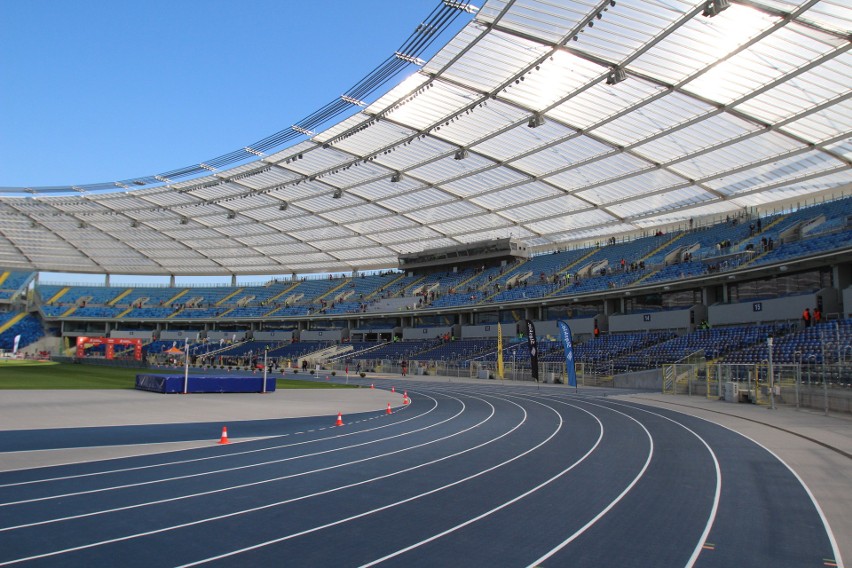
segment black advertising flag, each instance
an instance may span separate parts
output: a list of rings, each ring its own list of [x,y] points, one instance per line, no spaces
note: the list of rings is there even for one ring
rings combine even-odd
[[[526,320],[528,345],[529,349],[530,359],[532,377],[537,383],[539,380],[538,357],[537,342],[534,323],[530,320]]]

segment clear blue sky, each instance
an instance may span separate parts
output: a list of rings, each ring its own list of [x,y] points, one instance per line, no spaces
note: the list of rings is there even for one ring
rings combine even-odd
[[[222,155],[285,128],[344,93],[399,48],[438,4],[440,0],[228,0],[0,0],[0,187],[31,187],[106,182],[159,173]],[[42,274],[42,281],[103,282],[103,276]],[[113,277],[113,283],[163,282],[163,278]],[[226,279],[180,278],[178,283],[221,281]],[[455,33],[471,16],[461,14],[451,31]],[[448,35],[434,43],[429,55],[452,37]],[[240,281],[259,282],[260,277],[243,277]]]
[[[0,0],[0,187],[79,185],[154,174],[219,156],[287,127],[346,91],[401,46],[421,21],[425,20],[440,0],[255,0],[251,1],[199,0]],[[470,19],[465,14],[456,23]]]

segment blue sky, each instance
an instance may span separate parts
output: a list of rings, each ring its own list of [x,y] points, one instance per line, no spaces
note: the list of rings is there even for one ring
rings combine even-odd
[[[146,0],[140,3],[123,0],[0,0],[0,187],[74,185],[119,180],[166,171],[219,156],[287,127],[347,90],[402,45],[421,21],[425,20],[440,0],[311,0],[257,0],[239,2],[219,0]]]
[[[261,0],[243,1],[207,0],[76,0],[0,0],[0,187],[33,187],[107,182],[163,172],[221,155],[285,128],[342,94],[398,49],[438,4],[440,0]],[[103,282],[101,276],[43,274],[42,281]],[[113,284],[163,280],[117,276]],[[456,21],[452,33],[471,17],[463,14]],[[428,55],[451,38],[450,34],[435,43]],[[245,277],[241,281],[258,282],[260,277]],[[183,278],[178,283],[193,283],[199,279]]]

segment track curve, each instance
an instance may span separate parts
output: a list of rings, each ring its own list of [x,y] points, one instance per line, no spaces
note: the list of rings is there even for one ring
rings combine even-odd
[[[324,419],[269,420],[270,438],[232,445],[73,465],[0,473],[0,565],[61,566],[333,565],[338,566],[637,566],[641,567],[818,566],[838,553],[831,533],[802,481],[772,453],[733,431],[684,414],[596,396],[525,386],[408,382],[411,403],[391,414],[369,413],[348,416],[344,427],[330,427]],[[126,427],[115,431],[123,437],[133,434]],[[180,436],[181,425],[174,425],[172,436]]]

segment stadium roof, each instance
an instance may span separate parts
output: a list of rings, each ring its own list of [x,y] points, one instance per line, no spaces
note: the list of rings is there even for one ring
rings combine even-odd
[[[703,2],[672,0],[490,0],[480,8],[447,0],[433,14],[451,11],[475,14],[468,24],[427,62],[417,60],[417,51],[397,53],[393,60],[420,68],[372,102],[344,95],[343,107],[358,111],[318,133],[300,123],[267,139],[270,149],[282,141],[293,144],[282,151],[248,146],[231,154],[164,175],[74,188],[25,188],[30,196],[18,197],[21,188],[6,188],[0,202],[0,266],[12,269],[97,273],[198,275],[338,272],[396,266],[398,254],[510,236],[543,250],[706,215],[719,215],[842,188],[852,183],[852,104],[850,100],[852,7],[846,0],[715,0]],[[206,175],[177,182],[199,171]]]

